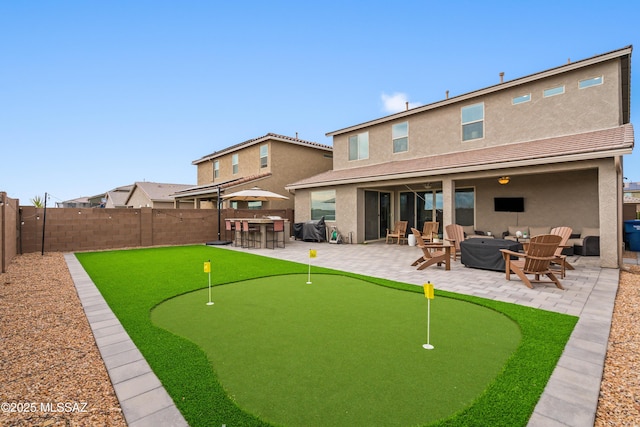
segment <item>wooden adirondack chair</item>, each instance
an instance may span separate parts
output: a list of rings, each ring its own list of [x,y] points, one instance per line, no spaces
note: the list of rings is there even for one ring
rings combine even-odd
[[[449,241],[454,245],[453,258],[455,261],[457,258],[457,254],[460,253],[460,244],[464,239],[464,232],[462,226],[455,224],[450,224],[445,227],[446,236],[445,240]]]
[[[533,288],[532,282],[541,282],[540,275],[546,275],[559,289],[564,289],[558,278],[554,274],[550,267],[551,262],[556,259],[555,253],[562,239],[562,236],[548,234],[535,236],[531,238],[526,251],[524,253],[516,252],[506,249],[501,249],[505,260],[505,267],[506,279],[510,281],[510,272],[515,273],[529,288]],[[534,280],[529,279],[526,275],[534,275]],[[512,255],[520,258],[516,260],[510,258]]]
[[[557,264],[560,268],[561,278],[565,278],[567,269],[574,270],[574,267],[569,264],[566,260],[567,256],[562,254],[563,249],[565,249],[567,242],[570,237],[572,233],[572,227],[559,227],[553,228],[550,232],[550,234],[555,235],[559,235],[562,239],[559,245],[554,254],[556,259],[552,261],[552,264]]]
[[[413,266],[418,266],[417,270],[421,270],[431,265],[436,264],[439,266],[446,262],[446,258],[447,254],[445,250],[431,250],[425,246],[425,242],[423,239],[420,231],[414,228],[411,228],[411,231],[416,238],[416,246],[422,249],[423,255],[411,264]]]
[[[432,222],[426,221],[428,222],[424,222],[422,233],[422,238],[426,241],[433,241],[434,236],[437,237],[438,230],[439,226],[439,222]]]
[[[402,240],[404,242],[406,239],[406,232],[408,224],[408,221],[396,221],[393,230],[387,229],[387,233],[385,243],[388,243],[390,238],[391,238],[393,244],[393,239],[396,238],[399,245]]]

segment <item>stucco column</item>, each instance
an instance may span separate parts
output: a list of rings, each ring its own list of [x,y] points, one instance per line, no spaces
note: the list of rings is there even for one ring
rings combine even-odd
[[[620,224],[618,222],[618,212],[617,175],[615,169],[611,163],[604,165],[600,165],[598,169],[598,186],[599,208],[600,248],[600,257],[601,267],[610,268],[618,268],[618,236]]]
[[[455,224],[455,185],[454,181],[450,178],[446,178],[442,180],[443,208],[443,230],[446,225]]]

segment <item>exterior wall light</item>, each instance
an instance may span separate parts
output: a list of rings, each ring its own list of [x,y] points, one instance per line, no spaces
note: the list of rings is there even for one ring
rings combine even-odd
[[[506,176],[503,176],[499,178],[498,179],[499,184],[504,185],[508,184],[510,181],[510,177]]]

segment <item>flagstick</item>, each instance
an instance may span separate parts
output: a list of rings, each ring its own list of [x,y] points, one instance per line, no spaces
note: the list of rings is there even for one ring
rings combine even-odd
[[[314,249],[310,249],[308,255],[308,279],[306,283],[307,284],[312,284],[310,275],[311,267],[311,259],[316,257],[316,252]]]
[[[428,299],[428,313],[427,332],[427,343],[423,345],[423,349],[424,348],[429,350],[434,349],[434,346],[430,344],[430,299]]]
[[[430,282],[426,282],[428,283],[423,285],[423,290],[428,302],[428,308],[427,331],[427,343],[423,345],[423,348],[429,350],[434,349],[434,346],[430,344],[430,302],[434,297],[434,286]]]
[[[214,305],[214,302],[211,301],[211,278],[210,265],[209,263],[208,280],[208,290],[209,300],[206,305]],[[210,260],[209,261],[210,263]]]

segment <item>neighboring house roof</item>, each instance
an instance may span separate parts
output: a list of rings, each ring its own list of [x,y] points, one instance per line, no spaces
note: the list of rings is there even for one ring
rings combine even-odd
[[[218,187],[222,190],[242,184],[248,183],[266,178],[272,175],[271,171],[266,173],[257,174],[226,181],[206,184],[198,186],[194,186],[178,191],[173,194],[176,198],[192,197],[202,195],[210,195],[216,192]]]
[[[182,184],[173,184],[149,182],[136,182],[133,187],[126,200],[125,204],[127,204],[136,190],[142,191],[149,200],[153,202],[169,202],[174,200],[173,194],[178,191],[193,187],[192,185]]]
[[[81,197],[74,199],[65,201],[64,203],[89,203],[89,197]]]
[[[106,195],[107,199],[111,200],[111,203],[115,206],[125,206],[129,195],[131,191],[134,187],[134,185],[128,185],[126,186],[118,187],[114,189],[107,192]]]
[[[628,182],[630,183],[625,183],[623,190],[626,191],[640,191],[640,183],[636,182]]]
[[[296,138],[271,133],[269,133],[263,136],[245,141],[231,146],[219,151],[214,152],[192,162],[193,166],[203,162],[208,161],[226,154],[237,151],[246,147],[264,142],[268,140],[275,140],[288,143],[306,146],[326,151],[332,151],[333,149],[331,146],[317,143]]]
[[[622,73],[621,77],[622,91],[622,114],[623,123],[629,123],[630,119],[630,58],[632,50],[632,45],[610,52],[567,64],[519,78],[501,83],[478,90],[433,103],[425,105],[352,126],[327,133],[326,136],[334,136],[364,128],[430,110],[440,108],[444,106],[499,91],[563,73],[613,59],[622,58]]]
[[[618,155],[631,154],[634,143],[633,125],[627,124],[615,128],[537,140],[431,156],[346,169],[328,171],[286,186],[287,189],[306,188],[360,182],[378,181],[384,179],[408,178],[429,175],[441,175],[451,173],[545,164],[608,157]]]
[[[90,205],[89,197],[82,197],[74,199],[64,201],[62,202],[58,202],[55,204],[59,207],[67,207],[70,205],[74,205],[74,207],[77,207],[77,205]]]

